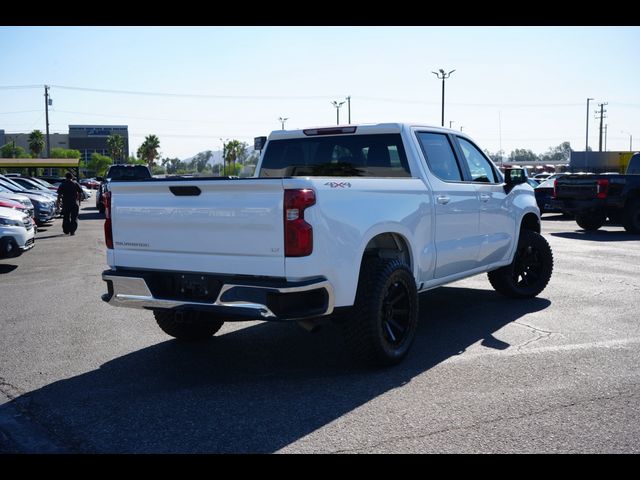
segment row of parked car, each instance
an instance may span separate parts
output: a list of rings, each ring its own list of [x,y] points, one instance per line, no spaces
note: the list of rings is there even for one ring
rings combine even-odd
[[[15,174],[0,175],[0,258],[15,257],[34,247],[37,229],[60,215],[60,206],[57,201],[57,188],[63,179],[55,177],[50,177],[46,179]],[[83,200],[90,199],[91,191],[83,186]]]

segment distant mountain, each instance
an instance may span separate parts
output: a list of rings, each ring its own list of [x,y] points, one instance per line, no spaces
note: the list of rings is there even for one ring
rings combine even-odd
[[[223,162],[223,152],[220,150],[215,150],[217,151],[212,151],[212,159],[208,162],[212,165],[218,164],[222,164]],[[200,153],[204,153],[204,150],[203,152],[199,152],[191,157],[184,159],[182,159],[182,161],[187,162],[189,162]],[[249,156],[255,151],[251,147],[247,149],[247,151]]]

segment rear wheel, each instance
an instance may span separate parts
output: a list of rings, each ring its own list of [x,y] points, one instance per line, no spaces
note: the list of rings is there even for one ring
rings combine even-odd
[[[635,199],[626,206],[624,210],[623,215],[622,221],[625,230],[631,233],[640,233],[640,199]]]
[[[524,229],[520,234],[517,250],[511,264],[488,273],[488,277],[491,284],[496,291],[511,298],[530,298],[534,297],[544,290],[550,279],[553,268],[553,255],[550,247],[546,239],[536,232]]]
[[[355,304],[349,316],[342,323],[346,343],[352,355],[358,360],[370,365],[385,366],[397,364],[406,356],[415,337],[418,320],[418,301],[416,285],[412,272],[402,261],[395,259],[376,259],[365,259],[361,268]]]
[[[224,321],[216,319],[211,319],[206,313],[195,311],[176,312],[169,310],[154,310],[153,312],[157,323],[164,332],[177,339],[188,341],[203,340],[212,337],[222,326]]]
[[[597,230],[604,225],[606,218],[604,214],[594,213],[583,215],[576,215],[576,223],[583,229],[587,231],[593,231]]]

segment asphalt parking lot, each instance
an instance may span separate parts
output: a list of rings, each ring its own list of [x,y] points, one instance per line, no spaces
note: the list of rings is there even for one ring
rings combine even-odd
[[[627,234],[621,227],[607,226],[595,233],[582,232],[574,221],[550,214],[543,216],[543,233],[554,250],[555,266],[551,282],[539,298],[523,301],[506,299],[494,292],[484,274],[421,295],[421,321],[414,347],[405,362],[395,368],[373,371],[354,366],[345,352],[339,330],[330,323],[313,335],[294,324],[227,323],[211,342],[184,345],[161,333],[150,312],[109,307],[99,299],[106,287],[99,274],[106,268],[101,217],[88,205],[82,208],[78,233],[73,237],[62,235],[60,218],[37,235],[35,249],[18,258],[0,261],[0,452],[137,452],[432,453],[640,453],[640,235]]]

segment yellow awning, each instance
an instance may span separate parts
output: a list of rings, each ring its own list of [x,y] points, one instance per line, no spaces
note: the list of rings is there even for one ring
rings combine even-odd
[[[75,159],[41,158],[36,159],[30,158],[0,158],[0,168],[5,167],[32,168],[57,167],[71,167],[75,168],[79,167],[80,158]]]

